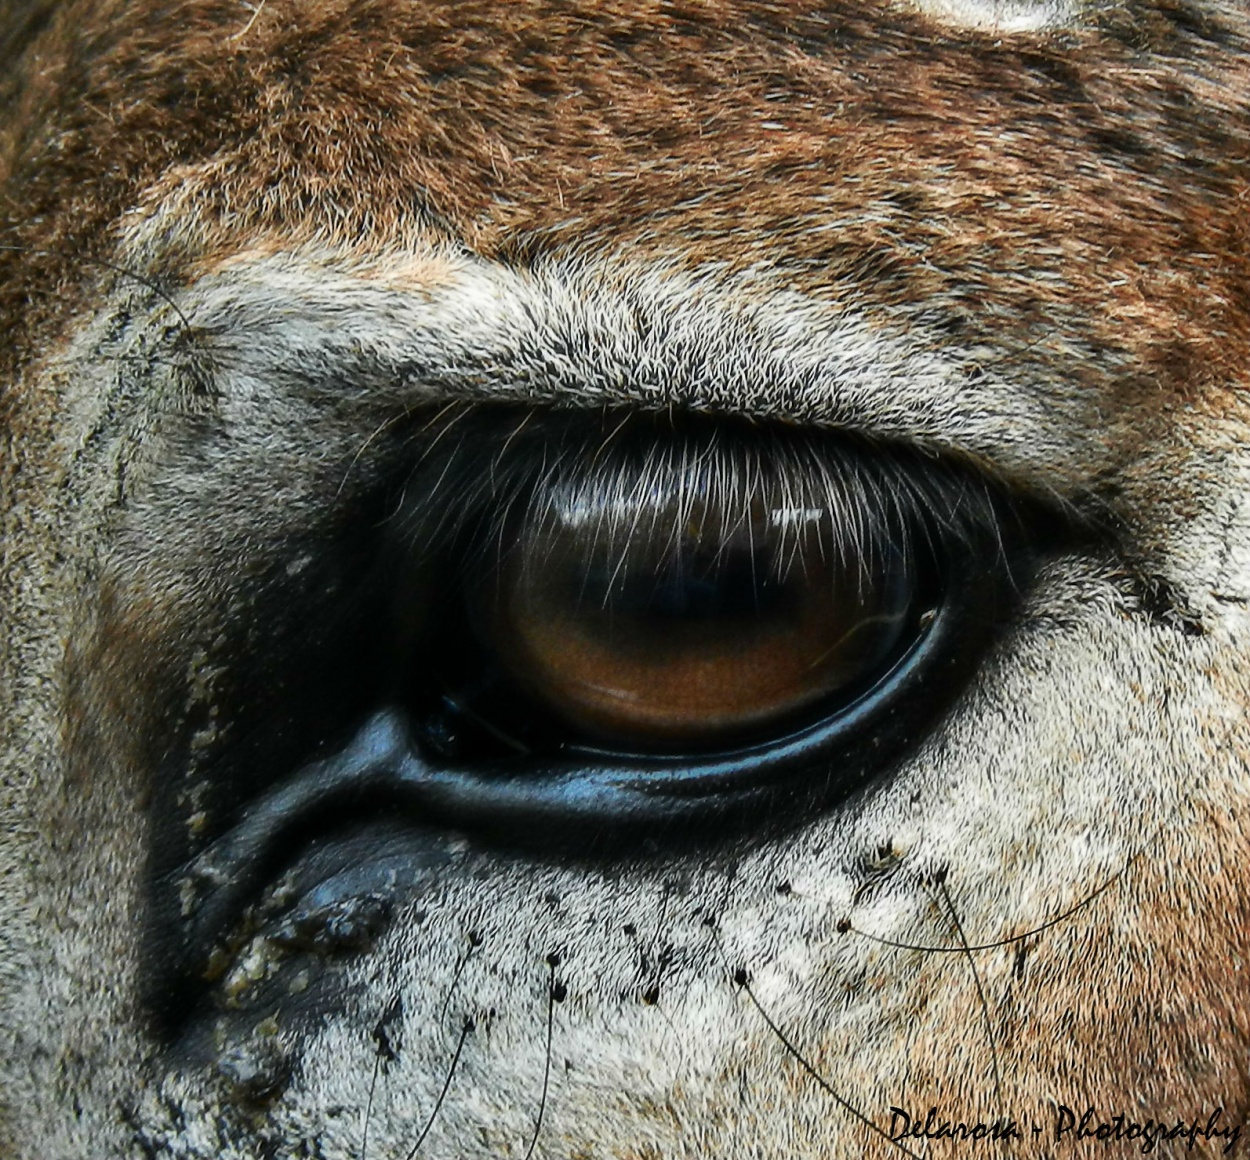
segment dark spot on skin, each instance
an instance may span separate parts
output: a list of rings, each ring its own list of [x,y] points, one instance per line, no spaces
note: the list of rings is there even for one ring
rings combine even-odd
[[[890,839],[877,845],[873,853],[862,857],[857,868],[863,879],[853,894],[852,905],[857,906],[863,904],[898,869],[901,857]]]
[[[483,943],[483,938],[477,931],[471,931],[468,936],[468,940],[471,947],[474,948],[480,947]]]
[[[790,896],[793,892],[792,884],[788,881],[784,881],[776,885],[775,889],[777,894],[783,896]]]
[[[866,881],[862,882],[855,890],[852,897],[852,906],[860,906],[874,893],[879,883],[877,877],[871,877]]]
[[[749,985],[750,981],[750,973],[744,968],[740,967],[735,970],[733,977],[734,983],[739,987],[745,987]]]
[[[546,963],[553,969],[559,966],[561,961],[561,957],[559,953],[553,951],[546,956]]]
[[[1023,981],[1025,973],[1025,969],[1026,959],[1029,951],[1029,947],[1027,943],[1021,943],[1017,948],[1015,952],[1012,971],[1013,977],[1019,981]]]
[[[403,1011],[402,997],[397,992],[370,1035],[375,1042],[377,1055],[387,1064],[394,1062],[398,1059],[398,1040],[392,1035],[394,1025],[401,1020]]]
[[[567,985],[562,981],[558,981],[551,987],[551,997],[554,1002],[561,1003],[567,998]]]
[[[1135,593],[1141,610],[1153,624],[1173,630],[1190,637],[1200,637],[1205,635],[1205,630],[1199,618],[1188,609],[1184,599],[1178,591],[1164,579],[1156,576],[1135,577]]]
[[[626,923],[622,929],[624,934],[625,934],[629,937],[633,938],[637,936],[637,927],[632,923]]]
[[[845,918],[836,923],[836,929],[838,933],[844,934],[851,930],[852,926],[850,920]]]

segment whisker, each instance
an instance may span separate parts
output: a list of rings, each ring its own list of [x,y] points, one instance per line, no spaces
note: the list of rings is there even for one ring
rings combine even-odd
[[[991,1056],[992,1073],[1000,1123],[1005,1123],[1007,1119],[998,1054],[988,1003],[983,984],[961,922],[946,884],[947,871],[943,870],[935,876],[935,883],[951,919],[963,950],[975,985]]]
[[[472,1018],[466,1017],[442,1088],[433,1108],[421,1132],[405,1160],[415,1160],[443,1105],[459,1063],[467,1037],[476,1028]]]
[[[362,1136],[360,1160],[367,1160],[369,1135],[369,1131],[374,1103],[375,1092],[381,1064],[381,1054],[375,1052],[372,1075],[367,1100],[362,1130]]]
[[[227,39],[231,42],[243,39],[255,24],[265,6],[267,0],[259,0],[259,2],[253,11],[250,18],[242,29]]]
[[[372,1037],[376,1045],[372,1075],[363,1122],[360,1160],[367,1160],[369,1132],[377,1082],[383,1059],[393,1061],[397,1056],[387,1033],[387,1026],[397,1018],[402,1010],[402,995],[397,991],[383,1012],[372,1033]]]
[[[411,413],[411,409],[406,409],[403,413],[389,417],[376,427],[373,431],[360,445],[346,469],[334,497],[336,501],[341,495],[356,465],[377,436],[387,429],[409,417]]]
[[[75,254],[74,261],[97,266],[129,278],[145,287],[171,307],[180,320],[185,331],[189,336],[194,330],[189,319],[179,306],[173,297],[154,280],[122,265],[101,258]],[[40,248],[5,244],[0,244],[0,251],[27,254],[34,256],[65,259],[66,255]]]
[[[967,945],[930,945],[910,943],[881,936],[854,926],[849,919],[843,919],[837,925],[838,933],[852,933],[871,942],[896,949],[938,954],[961,954],[986,951],[1012,945],[1033,937],[1057,925],[1091,904],[1121,878],[1135,861],[1142,856],[1145,850],[1137,850],[1123,866],[1083,899],[1054,917],[1019,934],[994,941]]]
[[[442,423],[444,417],[453,412],[460,412],[455,417],[442,426],[436,438],[440,438],[447,428],[453,425],[467,414],[470,408],[463,400],[453,399],[445,404],[432,416],[425,422],[415,434],[417,438],[423,437],[432,429]]]
[[[517,439],[523,434],[529,424],[534,420],[535,412],[531,410],[525,412],[490,460],[488,472],[489,482],[488,492],[493,495],[498,493],[499,489],[497,479],[497,474],[500,468],[507,460],[509,450]]]
[[[430,442],[423,447],[416,465],[419,466],[429,459],[446,435],[471,413],[471,406],[460,400],[454,400],[444,405],[417,433],[418,438],[423,436],[434,427],[438,428]],[[444,417],[450,413],[452,417],[443,423]]]
[[[464,969],[476,948],[482,945],[483,940],[481,935],[475,931],[470,931],[467,937],[467,948],[458,959],[449,985],[435,1022],[441,1024],[446,1015],[448,1007],[458,985]]]
[[[921,1160],[921,1156],[893,1138],[879,1125],[837,1092],[792,1042],[759,1001],[750,984],[750,977],[744,968],[738,968],[730,973],[735,984],[746,993],[752,1004],[766,1025],[788,1053],[795,1059],[814,1082],[845,1111],[878,1136],[887,1141],[896,1149],[913,1160]],[[714,923],[709,919],[704,921],[709,930],[726,969],[730,970],[729,962]]]
[[[562,985],[556,984],[555,971],[560,961],[559,955],[554,952],[547,956],[549,972],[548,1001],[544,1074],[540,1100],[534,1130],[523,1160],[531,1160],[537,1143],[543,1122],[548,1095],[551,1063],[551,1053],[555,1003],[563,998]]]

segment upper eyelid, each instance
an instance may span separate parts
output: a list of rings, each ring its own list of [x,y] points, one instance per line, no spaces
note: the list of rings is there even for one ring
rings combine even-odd
[[[422,406],[462,400],[586,407],[625,406],[645,410],[674,409],[771,419],[891,440],[970,459],[1001,478],[1059,497],[1080,492],[1091,469],[1081,418],[1067,419],[1043,390],[1025,390],[1009,373],[999,374],[984,351],[966,349],[918,324],[890,324],[847,302],[819,300],[770,283],[764,275],[730,277],[613,259],[553,261],[522,271],[459,254],[429,254],[365,270],[339,260],[286,254],[240,259],[205,274],[173,296],[210,363],[218,394],[227,402],[236,387],[353,413],[363,432]],[[136,298],[149,303],[151,327],[171,334],[170,305],[130,287],[117,311],[134,311]]]
[[[405,487],[404,539],[428,552],[484,518],[490,527],[479,539],[486,548],[508,540],[506,525],[518,517],[529,527],[570,523],[564,517],[573,508],[582,512],[595,540],[619,545],[636,538],[671,537],[706,519],[722,533],[756,522],[756,501],[793,508],[815,505],[822,514],[819,526],[780,528],[781,541],[814,534],[836,559],[857,563],[916,534],[950,544],[985,533],[1001,536],[1005,519],[1014,523],[1020,513],[1009,514],[1010,496],[985,475],[962,465],[923,458],[910,449],[804,430],[658,418],[649,423],[619,412],[584,416],[482,406],[443,414],[423,425],[418,443],[427,442]]]

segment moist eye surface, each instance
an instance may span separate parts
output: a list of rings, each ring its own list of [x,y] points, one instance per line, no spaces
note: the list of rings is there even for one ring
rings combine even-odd
[[[895,566],[863,583],[805,549],[803,565],[775,576],[777,547],[762,527],[745,544],[697,533],[670,558],[655,560],[646,546],[622,545],[617,558],[600,554],[601,545],[557,533],[529,537],[519,560],[501,575],[484,617],[504,667],[519,685],[569,723],[603,739],[662,748],[665,743],[722,743],[749,730],[762,728],[848,687],[883,660],[900,637],[908,605],[906,580]]]
[[[456,629],[432,634],[433,644],[404,646],[434,660],[419,676],[410,704],[432,699],[461,713],[460,734],[472,720],[511,739],[519,751],[549,744],[599,744],[657,754],[719,749],[761,739],[849,704],[886,675],[921,634],[943,597],[948,550],[996,527],[997,518],[989,490],[942,467],[835,437],[695,419],[558,416],[495,437],[500,451],[482,453],[491,442],[464,437],[417,470],[440,481],[432,491],[419,487],[407,528],[414,553],[431,560],[444,555],[442,581],[413,587],[443,617],[460,616]],[[476,495],[466,544],[441,550],[427,527],[446,527],[438,493],[451,491],[448,480]]]
[[[576,730],[605,741],[661,750],[667,745],[722,745],[793,717],[805,708],[853,688],[886,662],[898,645],[920,585],[902,550],[907,528],[881,528],[882,512],[863,517],[877,497],[847,495],[848,486],[805,456],[780,456],[774,462],[745,462],[732,450],[696,437],[648,458],[597,464],[592,477],[558,481],[535,497],[488,582],[480,587],[473,618],[479,637],[516,685]],[[857,526],[848,527],[848,506],[858,501]]]

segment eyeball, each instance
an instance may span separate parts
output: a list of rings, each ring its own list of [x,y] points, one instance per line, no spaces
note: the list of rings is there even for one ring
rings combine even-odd
[[[768,730],[865,685],[896,653],[913,612],[920,578],[898,547],[883,540],[870,520],[849,518],[818,486],[782,488],[764,476],[734,488],[687,471],[653,475],[648,486],[633,487],[627,509],[585,489],[549,496],[538,517],[524,520],[474,619],[510,680],[554,716],[590,738],[640,749],[719,745]]]

